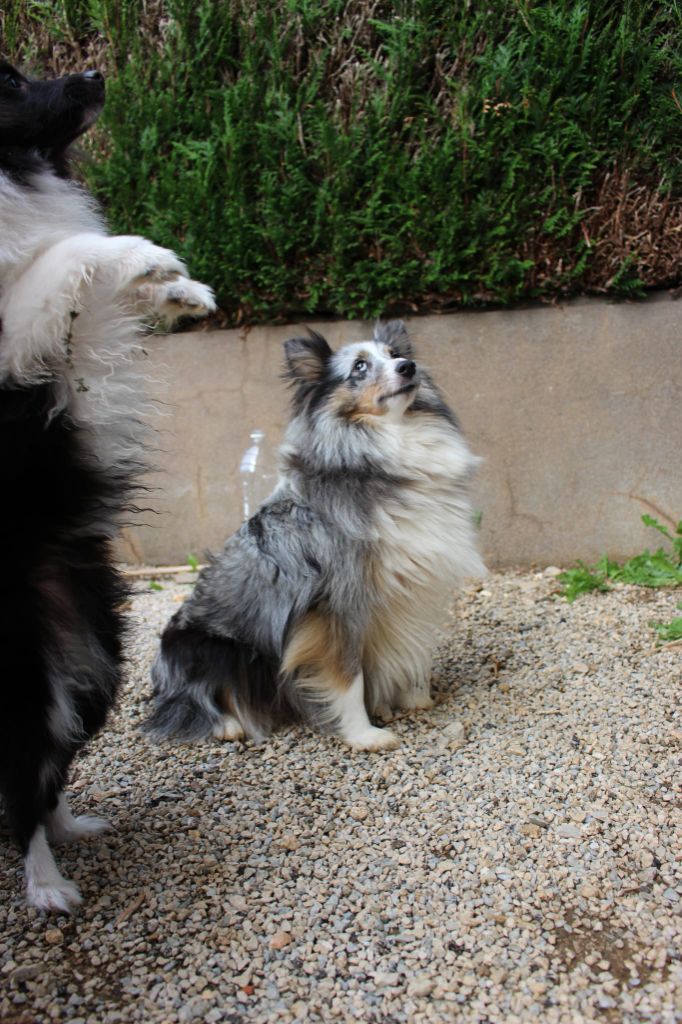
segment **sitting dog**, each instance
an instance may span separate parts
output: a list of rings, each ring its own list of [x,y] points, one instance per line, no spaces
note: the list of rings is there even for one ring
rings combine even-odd
[[[454,416],[425,371],[418,366],[402,322],[379,325],[372,340],[348,345],[335,353],[318,333],[285,342],[287,373],[293,385],[293,412],[280,453],[281,478],[273,494],[231,538],[200,576],[194,591],[167,625],[153,668],[155,708],[146,727],[155,736],[190,740],[211,735],[227,739],[266,737],[277,724],[297,720],[334,732],[353,748],[375,752],[396,747],[396,735],[371,724],[369,715],[392,708],[429,708],[429,684],[434,629],[443,615],[452,589],[462,578],[485,573],[477,548],[469,498],[469,483],[478,460],[469,453]]]
[[[134,483],[145,466],[145,428],[140,317],[203,315],[214,308],[213,293],[205,285],[188,280],[183,263],[171,252],[136,236],[110,237],[92,198],[68,177],[70,144],[94,122],[104,102],[104,79],[96,70],[48,81],[30,81],[7,63],[0,62],[0,474],[3,485],[0,518],[4,549],[0,588],[0,640],[4,674],[0,688],[0,794],[24,858],[29,903],[41,909],[67,911],[81,900],[76,886],[60,875],[47,840],[70,840],[100,830],[105,822],[71,815],[63,792],[71,762],[84,743],[100,729],[115,698],[121,675],[124,585],[112,565],[110,545],[133,498]]]

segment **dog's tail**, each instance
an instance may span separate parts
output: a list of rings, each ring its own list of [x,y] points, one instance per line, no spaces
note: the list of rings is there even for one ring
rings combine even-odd
[[[238,641],[207,633],[195,627],[181,626],[172,619],[163,634],[160,647],[152,668],[154,710],[143,726],[143,730],[157,739],[172,738],[189,742],[212,736],[224,737],[224,724],[226,716],[236,719],[245,735],[253,739],[262,739],[270,734],[275,724],[277,705],[277,662]]]

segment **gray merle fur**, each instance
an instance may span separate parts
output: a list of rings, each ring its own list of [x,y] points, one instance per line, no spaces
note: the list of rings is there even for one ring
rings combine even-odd
[[[401,704],[413,684],[428,688],[428,671],[419,645],[425,632],[421,623],[410,638],[416,679],[395,677],[392,665],[384,674],[366,655],[372,633],[400,624],[409,634],[422,591],[442,587],[441,572],[452,587],[459,576],[482,569],[471,531],[467,484],[475,461],[467,452],[452,413],[426,372],[405,363],[414,353],[403,323],[380,324],[365,353],[359,343],[334,353],[318,333],[286,342],[286,375],[293,385],[292,416],[280,454],[281,480],[274,493],[226,543],[200,575],[195,590],[166,626],[152,672],[155,707],[145,727],[154,737],[193,740],[218,734],[226,713],[238,721],[245,735],[261,739],[283,722],[297,720],[336,730],[334,692],[318,664],[315,685],[302,681],[287,663],[289,649],[306,620],[329,632],[330,646],[336,645],[334,671],[348,686],[364,669],[364,701],[371,712],[385,702]],[[410,521],[411,508],[429,507],[430,494],[441,495],[455,528],[453,566],[428,562],[413,581],[403,579],[399,595],[384,590],[380,584],[393,560],[408,554],[382,524],[388,510],[396,522],[406,521],[406,545],[414,533],[416,563],[423,537]],[[430,471],[421,465],[422,451],[402,457],[401,430],[416,452],[423,424],[448,454],[452,447],[455,470]],[[378,396],[372,414],[362,415],[362,390],[371,387]],[[405,385],[411,394],[394,399],[389,389],[403,384],[401,372],[415,375]],[[384,392],[397,411],[383,416]],[[437,528],[442,511],[434,502],[432,510]]]

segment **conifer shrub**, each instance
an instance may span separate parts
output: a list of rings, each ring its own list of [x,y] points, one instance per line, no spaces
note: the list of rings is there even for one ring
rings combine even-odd
[[[35,73],[61,72],[96,65],[108,74],[107,107],[91,144],[95,158],[83,165],[88,184],[104,204],[114,231],[141,232],[178,250],[198,277],[215,284],[226,323],[251,322],[313,314],[370,317],[379,314],[509,303],[589,292],[637,297],[648,288],[679,285],[682,265],[681,26],[678,5],[652,2],[489,0],[482,4],[452,0],[89,0],[10,0],[0,17],[4,54]]]

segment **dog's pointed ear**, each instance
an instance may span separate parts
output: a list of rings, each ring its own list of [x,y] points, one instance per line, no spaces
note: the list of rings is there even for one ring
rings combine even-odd
[[[402,320],[393,320],[384,322],[378,321],[374,330],[374,340],[379,344],[389,347],[399,356],[403,358],[412,358],[414,354],[412,344],[408,335],[406,327]]]
[[[284,344],[287,375],[290,379],[303,383],[314,383],[320,380],[324,375],[328,361],[333,354],[332,350],[325,339],[315,331],[309,330],[309,337],[298,337],[287,340]]]

